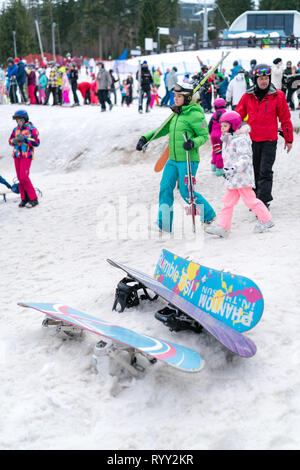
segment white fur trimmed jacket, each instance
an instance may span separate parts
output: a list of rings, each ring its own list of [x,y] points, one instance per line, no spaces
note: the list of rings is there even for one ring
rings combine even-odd
[[[228,177],[226,185],[228,189],[236,189],[246,187],[255,187],[253,164],[252,146],[250,136],[249,137],[250,128],[248,124],[243,124],[240,128],[232,134],[228,133],[222,136],[221,139],[223,141],[222,148],[222,155],[224,163],[224,168],[233,169],[232,174]]]

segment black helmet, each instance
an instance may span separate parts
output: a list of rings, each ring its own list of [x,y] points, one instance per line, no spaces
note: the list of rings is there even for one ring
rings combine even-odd
[[[259,64],[255,66],[253,70],[253,74],[255,83],[256,83],[258,77],[261,76],[271,76],[271,68],[269,65],[263,64]]]
[[[16,114],[14,114],[12,119],[16,120],[17,119],[23,119],[25,123],[29,121],[29,117],[27,111],[25,110],[19,110],[14,113]]]

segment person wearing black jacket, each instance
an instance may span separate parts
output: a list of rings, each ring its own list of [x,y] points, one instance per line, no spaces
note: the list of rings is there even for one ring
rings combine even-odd
[[[17,74],[16,77],[21,96],[21,101],[22,103],[26,103],[27,100],[26,99],[24,91],[24,87],[27,77],[25,69],[25,65],[23,61],[18,58],[15,58],[14,61],[18,68]]]
[[[143,101],[144,95],[145,93],[147,97],[146,108],[146,112],[149,112],[149,107],[151,100],[151,84],[153,83],[153,79],[148,67],[147,61],[142,62],[141,71],[141,79],[139,76],[139,70],[136,75],[136,79],[138,80],[140,79],[141,88],[140,92],[141,94],[141,98],[139,104],[139,112],[142,113],[143,111]]]
[[[69,77],[73,94],[74,100],[74,106],[79,106],[79,100],[77,95],[77,91],[78,73],[78,69],[77,71],[76,66],[73,62],[72,64]]]

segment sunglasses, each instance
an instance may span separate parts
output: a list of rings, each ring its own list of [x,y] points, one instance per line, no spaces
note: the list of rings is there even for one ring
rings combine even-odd
[[[271,73],[271,69],[268,67],[263,67],[265,68],[260,68],[255,71],[255,75],[258,76],[263,76],[270,75]]]

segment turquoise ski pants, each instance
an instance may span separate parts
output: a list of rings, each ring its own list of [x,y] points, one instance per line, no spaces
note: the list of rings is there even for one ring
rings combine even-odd
[[[179,180],[179,189],[181,197],[188,203],[189,201],[189,194],[188,187],[185,183],[185,177],[187,174],[187,166],[186,162],[177,162],[172,160],[168,160],[164,169],[162,179],[160,184],[159,203],[159,208],[157,224],[161,230],[172,233],[173,216],[174,190],[176,186],[177,180]],[[216,215],[212,207],[202,195],[196,192],[194,192],[195,201],[197,206],[200,206],[200,216],[202,221],[211,221]],[[199,162],[191,162],[191,167],[192,175],[195,176],[198,168]]]

